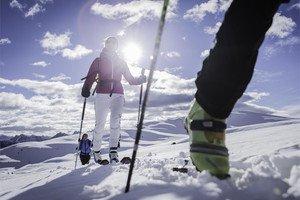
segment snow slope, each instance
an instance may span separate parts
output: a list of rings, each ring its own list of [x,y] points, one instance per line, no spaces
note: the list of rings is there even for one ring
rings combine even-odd
[[[14,145],[0,150],[0,199],[116,199],[242,199],[300,199],[300,120],[292,120],[254,125],[230,129],[227,135],[227,144],[230,151],[231,179],[221,181],[205,172],[200,173],[196,171],[189,161],[188,167],[188,175],[172,171],[172,167],[181,167],[189,156],[188,138],[183,129],[180,120],[171,120],[161,123],[149,123],[145,126],[132,181],[131,192],[123,194],[129,165],[99,166],[92,163],[87,166],[80,166],[74,171],[74,151],[76,144],[76,134],[40,142],[27,142]],[[120,157],[131,154],[135,130],[126,130],[122,135],[122,146],[120,150]],[[105,155],[107,158],[107,134],[105,140]]]

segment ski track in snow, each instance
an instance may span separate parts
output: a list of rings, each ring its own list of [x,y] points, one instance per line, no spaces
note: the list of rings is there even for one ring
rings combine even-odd
[[[119,199],[141,199],[145,200],[152,199],[240,199],[246,200],[255,199],[300,199],[300,120],[294,120],[254,125],[231,129],[227,135],[226,142],[230,152],[231,178],[227,180],[219,180],[206,172],[199,173],[194,168],[190,161],[187,167],[189,170],[188,174],[171,171],[173,167],[180,167],[184,165],[184,160],[189,159],[189,150],[188,137],[182,127],[179,120],[175,120],[173,124],[167,123],[147,124],[143,130],[143,137],[138,153],[131,185],[131,191],[124,195],[124,191],[129,165],[115,165],[101,166],[94,164],[92,159],[90,165],[82,166],[78,161],[78,169],[74,170],[74,152],[77,135],[72,135],[39,142],[30,142],[20,143],[0,150],[0,199],[20,199],[24,200],[43,199]],[[122,141],[119,153],[120,157],[131,155],[135,130],[128,130],[122,133]],[[108,143],[106,134],[104,144],[104,157],[108,157],[107,152]]]

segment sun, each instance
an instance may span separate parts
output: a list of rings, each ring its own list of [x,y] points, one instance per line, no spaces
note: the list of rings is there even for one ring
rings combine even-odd
[[[129,64],[137,64],[142,54],[141,48],[136,43],[132,42],[131,42],[127,44],[126,44],[122,50],[122,52],[124,56],[125,61]]]

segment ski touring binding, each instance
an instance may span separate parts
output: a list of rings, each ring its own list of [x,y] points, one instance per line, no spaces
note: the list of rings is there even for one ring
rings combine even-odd
[[[94,155],[94,159],[95,163],[97,163],[101,165],[108,165],[109,163],[110,162],[106,159],[102,159],[101,156],[101,152],[99,151],[94,151],[93,154]]]

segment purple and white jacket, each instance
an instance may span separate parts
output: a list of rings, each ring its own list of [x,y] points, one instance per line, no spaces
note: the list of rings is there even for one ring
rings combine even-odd
[[[115,52],[111,52],[104,48],[100,54],[100,57],[96,58],[91,65],[88,72],[87,77],[84,83],[82,90],[89,92],[98,73],[98,82],[96,88],[96,93],[110,93],[124,94],[124,90],[121,83],[122,75],[128,81],[130,85],[138,85],[142,84],[142,80],[140,78],[136,78],[132,76],[127,65],[125,61],[120,58]]]

